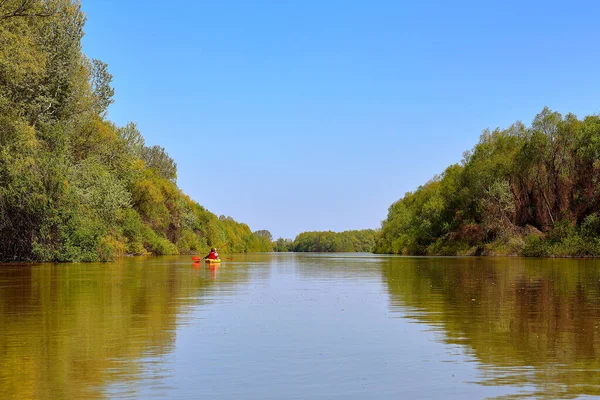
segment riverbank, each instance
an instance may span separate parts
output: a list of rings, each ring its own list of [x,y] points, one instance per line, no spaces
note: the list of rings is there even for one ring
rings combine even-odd
[[[546,234],[532,227],[528,227],[519,233],[507,234],[490,242],[475,242],[462,239],[456,239],[456,235],[445,235],[428,246],[421,252],[410,252],[406,247],[393,254],[439,256],[488,256],[492,257],[501,256],[539,257],[556,258],[587,258],[600,257],[600,238],[587,236],[575,227],[565,230],[553,230]]]
[[[272,251],[270,240],[252,232],[248,226],[229,217],[215,215],[183,193],[177,185],[177,164],[162,146],[148,144],[134,122],[119,126],[107,119],[108,106],[113,102],[112,76],[106,63],[83,54],[81,41],[86,18],[79,1],[57,0],[50,2],[23,1],[16,12],[14,2],[0,2],[0,14],[5,16],[0,27],[0,43],[7,47],[0,51],[0,179],[0,261],[72,262],[87,261],[108,261],[125,254],[173,255],[194,251],[201,252],[226,243],[231,252]]]
[[[534,118],[530,128],[518,121],[506,129],[484,130],[477,145],[465,154],[460,164],[451,165],[442,173],[391,205],[376,243],[375,252],[392,254],[449,255],[481,254],[498,255],[516,255],[536,257],[583,257],[600,256],[600,181],[600,117],[593,115],[580,119],[572,114],[562,115],[545,108]]]

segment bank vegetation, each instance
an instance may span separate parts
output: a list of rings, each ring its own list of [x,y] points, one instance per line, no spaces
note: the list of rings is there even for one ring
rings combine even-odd
[[[476,147],[466,153],[461,163],[450,166],[441,174],[391,205],[377,241],[375,251],[381,253],[425,255],[504,255],[580,257],[600,255],[600,119],[596,114],[579,119],[573,114],[563,115],[545,108],[534,119],[530,127],[518,121],[506,129],[484,130]]]
[[[161,146],[148,144],[134,123],[119,127],[106,118],[108,106],[113,102],[112,76],[106,64],[83,54],[81,44],[84,31],[85,17],[77,0],[0,0],[0,261],[87,261],[110,260],[119,255],[170,254],[206,251],[209,246],[226,245],[230,252],[267,251],[271,249],[270,240],[252,233],[248,226],[226,217],[217,217],[183,193],[176,185],[177,173],[176,163]]]

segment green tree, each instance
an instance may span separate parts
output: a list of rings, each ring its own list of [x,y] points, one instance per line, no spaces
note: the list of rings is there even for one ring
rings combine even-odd
[[[112,81],[113,77],[108,71],[108,65],[99,60],[92,58],[91,65],[91,84],[90,84],[94,99],[93,106],[94,112],[101,116],[105,116],[109,105],[113,103],[114,90],[110,85]]]
[[[581,121],[572,114],[564,116],[545,107],[529,128],[519,122],[504,130],[485,130],[476,146],[466,153],[461,166],[451,166],[444,173],[393,204],[378,236],[376,252],[411,254],[489,254],[600,255],[600,248],[595,237],[584,239],[589,231],[583,224],[587,217],[599,211],[597,170],[600,163],[599,159],[600,125],[598,116],[590,116]]]
[[[147,167],[156,170],[160,176],[173,182],[175,182],[177,178],[177,169],[176,164],[172,158],[168,156],[164,148],[157,145],[149,147],[143,147],[141,153],[141,158],[145,163]]]
[[[176,184],[176,164],[161,146],[148,147],[134,123],[119,128],[105,118],[114,93],[108,66],[100,60],[89,59],[80,51],[85,18],[78,0],[0,0],[0,260],[67,261],[109,260],[121,254],[176,254],[180,252],[205,251],[207,246],[231,243],[230,251],[271,251],[272,245],[268,238],[253,234],[248,226],[229,219],[223,221],[183,194]]]
[[[272,234],[267,230],[259,230],[254,232],[255,235],[265,237],[268,241],[272,241],[273,239]]]

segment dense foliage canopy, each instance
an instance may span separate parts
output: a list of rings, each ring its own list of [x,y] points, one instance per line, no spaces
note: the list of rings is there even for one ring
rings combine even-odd
[[[359,230],[339,232],[326,231],[324,232],[304,232],[299,234],[292,243],[288,243],[287,251],[304,252],[371,252],[375,244],[376,231],[368,229],[366,230]],[[284,247],[287,243],[281,243],[278,240],[277,245]]]
[[[248,226],[226,218],[220,219],[186,196],[175,184],[177,175],[176,163],[161,146],[148,146],[134,123],[120,128],[105,119],[107,108],[112,102],[111,76],[104,62],[88,58],[82,53],[81,44],[85,19],[77,0],[0,0],[0,260],[73,261],[108,260],[122,254],[175,254],[179,252],[204,251],[210,246],[227,245],[227,252],[270,251],[273,245],[265,236],[253,234]]]
[[[532,256],[581,256],[600,255],[600,117],[593,115],[580,120],[573,114],[562,115],[545,108],[533,121],[530,128],[519,122],[504,130],[485,130],[474,149],[466,153],[461,164],[448,167],[444,172],[391,206],[377,241],[376,252],[403,254],[518,254]]]

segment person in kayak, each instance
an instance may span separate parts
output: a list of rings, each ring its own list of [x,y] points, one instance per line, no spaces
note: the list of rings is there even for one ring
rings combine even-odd
[[[211,248],[211,250],[209,254],[204,258],[208,259],[218,259],[219,257],[218,253],[216,248]]]

